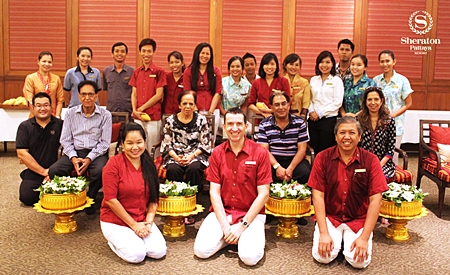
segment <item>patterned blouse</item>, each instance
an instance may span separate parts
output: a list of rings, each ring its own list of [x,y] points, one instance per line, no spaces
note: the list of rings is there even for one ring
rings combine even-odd
[[[163,157],[164,165],[172,163],[177,163],[168,153],[173,149],[177,155],[186,155],[194,153],[198,148],[203,152],[199,156],[195,157],[193,161],[199,161],[206,166],[209,166],[208,157],[211,153],[211,134],[210,127],[205,116],[202,115],[195,112],[190,123],[185,124],[178,120],[177,114],[173,114],[167,118],[163,131],[163,138],[160,151]]]
[[[344,109],[346,113],[351,113],[355,114],[361,110],[361,100],[366,88],[370,86],[376,86],[375,82],[364,73],[361,79],[355,84],[353,84],[353,76],[352,76],[344,81],[344,96],[343,103]]]
[[[383,172],[385,176],[388,180],[392,179],[395,175],[395,165],[392,159],[394,153],[396,132],[395,121],[393,118],[389,118],[382,123],[382,125],[377,126],[375,131],[368,130],[364,130],[360,141],[359,146],[373,153],[378,157],[380,161],[386,156],[390,159],[386,163],[382,168]]]

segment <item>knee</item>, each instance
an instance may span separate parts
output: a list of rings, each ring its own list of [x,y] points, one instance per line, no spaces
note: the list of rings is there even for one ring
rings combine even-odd
[[[137,251],[133,251],[132,253],[122,255],[121,259],[122,258],[125,261],[131,263],[136,263],[134,264],[140,263],[145,260],[146,255],[145,251],[141,250]]]
[[[320,256],[317,251],[315,253],[313,250],[312,254],[313,258],[318,262],[324,264],[328,264],[333,261],[336,257],[338,255],[335,255],[331,254],[330,257],[326,257],[326,258]]]
[[[156,249],[150,253],[147,254],[147,256],[155,259],[160,259],[162,258],[166,255],[167,249],[166,245],[162,245],[164,246],[161,246],[157,249]]]
[[[353,257],[345,256],[346,261],[353,267],[357,269],[363,269],[367,267],[370,264],[371,260],[370,258],[362,262],[358,262],[353,259]]]
[[[200,244],[195,243],[194,246],[194,255],[202,259],[206,259],[212,256],[213,254],[213,252],[211,250],[207,249],[206,248],[199,245]]]
[[[239,257],[243,263],[249,266],[253,266],[257,264],[262,258],[264,254],[264,251],[256,253],[255,252],[254,250],[253,252],[249,251],[245,252],[239,251],[238,253]]]

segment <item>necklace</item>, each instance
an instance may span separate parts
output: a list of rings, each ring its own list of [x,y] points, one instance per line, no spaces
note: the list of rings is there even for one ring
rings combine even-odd
[[[37,71],[38,76],[44,87],[44,92],[45,92],[50,95],[51,93],[50,87],[49,83],[51,83],[51,76],[49,72],[47,75],[47,80],[44,80],[43,76],[41,75],[40,71]]]

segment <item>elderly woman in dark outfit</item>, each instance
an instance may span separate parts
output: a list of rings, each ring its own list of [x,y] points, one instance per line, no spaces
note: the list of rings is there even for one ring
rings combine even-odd
[[[202,178],[204,169],[209,165],[208,158],[211,152],[211,146],[210,142],[211,138],[210,128],[208,124],[205,116],[195,112],[196,97],[196,93],[192,91],[182,91],[178,97],[179,107],[181,111],[168,117],[163,130],[163,138],[161,148],[161,152],[167,172],[167,179],[171,180],[188,182],[192,185],[198,185]]]

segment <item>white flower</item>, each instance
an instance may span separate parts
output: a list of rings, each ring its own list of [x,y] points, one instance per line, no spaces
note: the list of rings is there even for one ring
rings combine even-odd
[[[407,202],[411,202],[414,198],[415,197],[413,193],[414,192],[408,191],[407,191],[403,193],[402,196]]]

